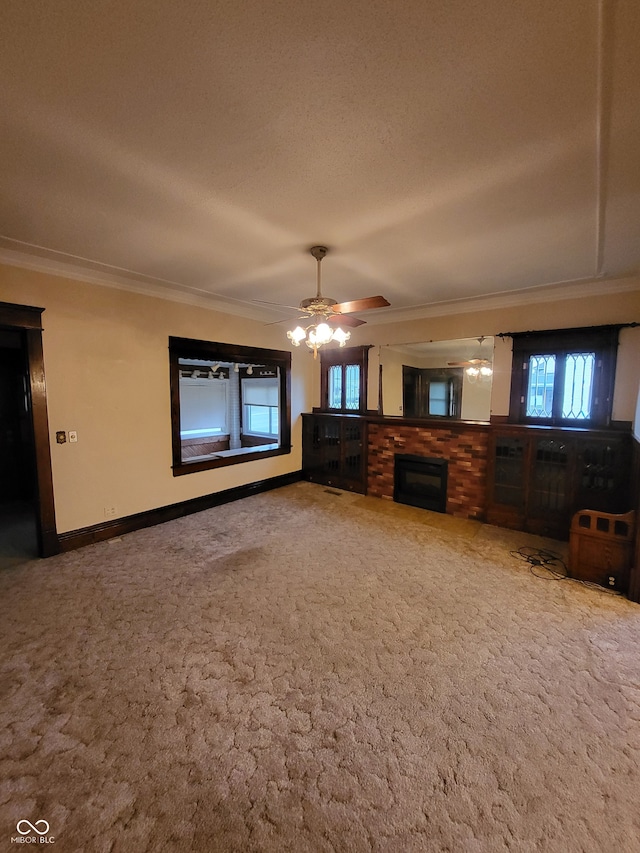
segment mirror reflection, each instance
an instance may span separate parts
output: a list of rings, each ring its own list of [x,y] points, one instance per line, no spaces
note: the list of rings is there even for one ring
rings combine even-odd
[[[490,417],[491,391],[493,368],[493,337],[441,341],[419,342],[382,346],[380,350],[381,396],[384,415],[412,418],[430,417],[482,421],[488,421]]]

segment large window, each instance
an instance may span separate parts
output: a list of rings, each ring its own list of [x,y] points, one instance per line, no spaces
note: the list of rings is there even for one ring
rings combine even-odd
[[[364,413],[366,409],[366,388],[369,345],[320,351],[321,363],[321,394],[323,410],[350,413]]]
[[[268,376],[256,378],[247,376],[241,380],[241,390],[243,409],[243,434],[258,437],[266,437],[276,441],[279,435],[279,385],[277,376]]]
[[[171,378],[173,473],[178,475],[290,452],[290,353],[285,352],[171,337],[169,341]]]
[[[608,426],[611,416],[619,326],[595,327],[512,334],[514,342],[510,420],[539,424],[596,427]]]

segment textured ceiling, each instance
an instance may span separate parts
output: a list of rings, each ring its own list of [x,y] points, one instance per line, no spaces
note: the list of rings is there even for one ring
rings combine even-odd
[[[623,279],[640,268],[640,4],[635,0],[402,0],[359,0],[307,3],[296,0],[232,0],[45,2],[5,0],[0,5],[3,45],[0,55],[0,258],[32,257],[70,264],[140,289],[209,299],[250,315],[258,299],[293,305],[315,292],[315,262],[306,250],[316,242],[332,249],[323,266],[323,290],[340,301],[382,293],[393,307],[368,314],[365,319],[397,319],[409,308],[426,311],[436,303],[599,279]],[[264,318],[279,316],[266,307]]]

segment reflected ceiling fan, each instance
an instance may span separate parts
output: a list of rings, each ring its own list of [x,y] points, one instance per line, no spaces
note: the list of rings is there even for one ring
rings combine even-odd
[[[390,306],[389,302],[382,296],[374,296],[337,304],[334,298],[323,296],[321,286],[321,262],[328,252],[328,248],[324,246],[312,246],[309,251],[317,263],[317,291],[315,296],[302,300],[297,310],[303,312],[302,321],[310,317],[312,322],[305,326],[299,325],[293,330],[288,332],[287,336],[294,346],[300,346],[303,340],[317,358],[317,349],[335,340],[342,348],[349,339],[351,332],[343,330],[342,325],[354,328],[367,322],[351,315],[357,312]]]
[[[481,356],[482,343],[486,339],[484,335],[477,339],[479,344],[478,356],[465,360],[448,362],[448,367],[464,367],[469,381],[486,380],[492,376],[493,372],[492,360]]]

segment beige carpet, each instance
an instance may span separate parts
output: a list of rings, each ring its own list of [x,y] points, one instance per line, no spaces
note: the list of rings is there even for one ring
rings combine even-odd
[[[539,579],[509,551],[540,539],[301,483],[51,559],[26,563],[0,573],[2,652],[0,715],[0,850],[15,849],[18,821],[47,821],[57,853],[72,851],[392,851],[630,853],[640,850],[640,606],[571,581]]]

